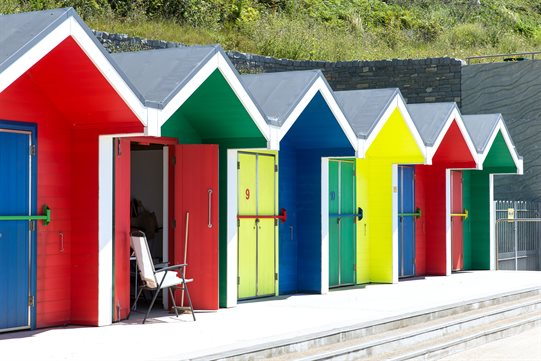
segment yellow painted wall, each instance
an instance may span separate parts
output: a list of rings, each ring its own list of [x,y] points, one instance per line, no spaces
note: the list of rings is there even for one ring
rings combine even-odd
[[[398,108],[392,114],[366,153],[366,159],[357,159],[357,198],[358,206],[364,209],[364,221],[366,225],[366,236],[364,224],[359,224],[357,232],[357,246],[358,252],[357,277],[358,283],[393,283],[393,264],[398,265],[398,260],[393,260],[393,218],[392,199],[394,191],[392,181],[392,164],[415,164],[424,163],[424,157],[422,151],[417,144]]]

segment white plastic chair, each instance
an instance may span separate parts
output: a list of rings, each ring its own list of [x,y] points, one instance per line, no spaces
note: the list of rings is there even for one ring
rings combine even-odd
[[[142,231],[134,231],[131,235],[131,245],[134,251],[138,268],[142,283],[134,303],[132,310],[135,310],[139,297],[144,289],[150,290],[155,292],[154,296],[143,320],[144,324],[156,300],[160,290],[168,288],[173,304],[173,308],[177,317],[179,316],[173,293],[171,288],[176,287],[186,292],[189,306],[194,321],[196,320],[190,296],[188,290],[187,284],[194,279],[184,279],[186,264],[173,265],[156,270],[154,265],[145,235]]]

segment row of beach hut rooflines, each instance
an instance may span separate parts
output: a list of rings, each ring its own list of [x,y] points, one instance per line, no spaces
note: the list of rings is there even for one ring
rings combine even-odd
[[[294,293],[325,293],[336,287],[370,283],[394,283],[405,277],[449,274],[462,270],[492,270],[495,266],[495,245],[493,231],[493,175],[523,173],[522,160],[518,155],[500,114],[462,115],[455,103],[406,104],[398,89],[332,91],[320,70],[239,75],[218,45],[108,54],[72,8],[0,16],[0,331],[69,324],[106,325],[128,317],[134,280],[130,276],[130,231],[144,228],[155,260],[175,264],[187,262],[190,292],[196,311],[235,306],[239,300]],[[171,301],[163,296],[164,307]]]

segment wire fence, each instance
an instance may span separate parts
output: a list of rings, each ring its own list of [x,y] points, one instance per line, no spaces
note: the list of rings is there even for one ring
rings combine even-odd
[[[524,201],[495,201],[496,220],[495,231],[497,251],[497,269],[506,270],[541,270],[541,203]]]

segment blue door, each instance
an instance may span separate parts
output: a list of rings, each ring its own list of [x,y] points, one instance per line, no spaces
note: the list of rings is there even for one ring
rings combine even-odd
[[[31,324],[31,315],[33,310],[32,285],[33,281],[32,272],[33,251],[32,247],[33,235],[28,221],[9,221],[0,219],[0,332],[3,331],[30,328]],[[10,216],[31,215],[33,198],[32,169],[31,149],[33,137],[31,131],[18,129],[6,129],[0,121],[0,216]]]
[[[398,215],[399,221],[398,225],[399,271],[399,276],[404,277],[413,276],[415,273],[415,214],[414,169],[412,166],[398,166]]]

